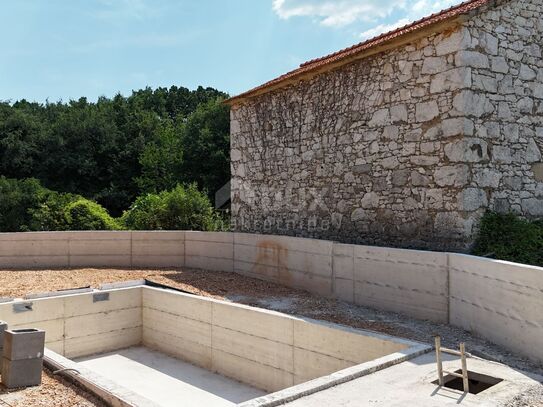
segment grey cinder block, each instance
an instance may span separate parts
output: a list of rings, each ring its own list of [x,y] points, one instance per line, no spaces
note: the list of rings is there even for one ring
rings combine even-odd
[[[18,360],[13,361],[4,357],[1,362],[2,366],[2,384],[9,389],[22,387],[37,386],[41,384],[43,364],[43,358],[34,359]]]
[[[0,321],[0,376],[2,372],[2,365],[1,361],[3,356],[4,334],[4,332],[8,329],[8,325],[6,322],[2,321]]]
[[[4,334],[4,344],[3,357],[13,361],[31,359],[42,358],[44,354],[45,338],[45,331],[37,329],[17,329],[13,330],[6,330]]]

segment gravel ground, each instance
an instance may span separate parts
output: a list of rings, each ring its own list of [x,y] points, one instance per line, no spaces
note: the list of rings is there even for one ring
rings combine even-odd
[[[505,407],[543,407],[543,386],[539,385],[541,386],[536,386],[524,393],[513,398]]]
[[[62,379],[54,376],[49,371],[44,370],[41,386],[20,390],[7,390],[0,385],[0,407],[54,407],[107,407],[107,405],[79,388],[74,386]]]
[[[476,356],[506,364],[516,369],[543,375],[543,364],[539,364],[517,355],[461,329],[446,325],[410,318],[396,313],[377,311],[369,308],[316,296],[301,290],[292,289],[276,284],[241,276],[236,273],[187,270],[140,270],[79,269],[75,270],[11,271],[0,271],[0,297],[20,297],[26,294],[88,286],[96,287],[103,283],[123,281],[147,278],[152,281],[174,287],[191,293],[279,311],[295,315],[330,321],[358,328],[367,329],[432,344],[434,335],[440,335],[444,346],[457,349],[459,342],[465,342],[468,352]],[[525,398],[512,401],[509,407],[543,407],[543,391],[536,389]],[[75,406],[94,405],[92,404],[71,404]]]

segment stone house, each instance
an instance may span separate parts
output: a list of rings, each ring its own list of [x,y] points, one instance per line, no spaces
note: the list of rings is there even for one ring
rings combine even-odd
[[[303,64],[300,68],[229,100],[231,108],[232,214],[235,229],[239,231],[296,235],[356,243],[430,249],[466,250],[472,242],[480,218],[487,210],[510,211],[532,218],[543,216],[543,0],[472,0],[347,49]]]

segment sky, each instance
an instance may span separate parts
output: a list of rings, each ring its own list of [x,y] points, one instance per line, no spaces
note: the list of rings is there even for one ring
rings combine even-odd
[[[41,102],[77,99],[82,96],[95,101],[99,96],[128,95],[134,89],[178,86],[194,89],[200,85],[213,87],[235,95],[263,83],[297,67],[301,63],[347,47],[455,4],[462,0],[0,0],[0,100],[9,101],[24,99]]]

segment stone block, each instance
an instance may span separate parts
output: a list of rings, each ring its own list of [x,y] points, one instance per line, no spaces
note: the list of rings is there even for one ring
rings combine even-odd
[[[4,336],[4,345],[3,358],[13,361],[42,358],[44,354],[45,342],[45,331],[37,329],[14,329],[12,330],[6,330]]]
[[[3,354],[4,332],[8,329],[8,325],[6,322],[2,321],[0,321],[0,361],[2,360]],[[2,372],[2,363],[0,363],[0,376]]]
[[[2,383],[9,389],[34,386],[37,386],[41,384],[41,380],[43,364],[43,359],[41,358],[22,360],[10,360],[4,357],[2,360]]]

